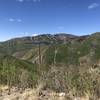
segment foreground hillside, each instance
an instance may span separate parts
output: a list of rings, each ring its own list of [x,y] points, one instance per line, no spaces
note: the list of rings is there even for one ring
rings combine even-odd
[[[9,87],[14,86],[16,86],[21,88],[24,87],[22,88],[31,87],[32,85],[33,80],[35,84],[37,77],[36,79],[37,75],[38,77],[37,72],[38,74],[36,66],[33,64],[29,62],[24,60],[20,60],[14,57],[6,55],[7,56],[4,56],[0,57],[0,84],[7,85],[11,86]]]
[[[59,34],[53,35],[47,34],[34,37],[28,37],[12,39],[7,41],[3,42],[0,43],[0,84],[3,85],[8,86],[8,93],[9,95],[13,93],[11,93],[12,87],[16,87],[20,90],[23,91],[27,89],[28,88],[34,89],[38,89],[39,88],[37,95],[38,95],[38,97],[42,90],[43,91],[51,91],[55,93],[62,93],[62,92],[66,94],[67,98],[67,99],[64,100],[75,100],[72,98],[79,97],[85,97],[88,95],[88,100],[99,100],[100,96],[100,44],[100,34],[99,32],[91,35],[83,36],[76,36],[68,34]],[[46,100],[43,98],[39,99],[42,100]],[[45,92],[44,97],[47,96]],[[24,100],[22,99],[17,99],[20,100]],[[67,97],[68,97],[71,99],[68,99]],[[29,100],[33,100],[35,99],[31,99]],[[70,96],[67,95],[70,94]],[[38,87],[41,86],[40,88]],[[60,99],[63,100],[65,99]]]

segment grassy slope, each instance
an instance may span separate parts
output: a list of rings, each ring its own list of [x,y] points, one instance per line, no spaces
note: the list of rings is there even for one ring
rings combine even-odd
[[[18,85],[24,82],[25,81],[26,81],[25,86],[27,85],[30,86],[32,82],[35,83],[37,79],[38,73],[37,69],[35,65],[27,61],[17,59],[17,58],[10,56],[4,56],[0,57],[0,82],[1,84],[12,85]]]

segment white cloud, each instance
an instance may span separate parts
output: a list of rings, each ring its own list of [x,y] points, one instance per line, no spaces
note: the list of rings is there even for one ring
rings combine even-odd
[[[31,36],[38,36],[40,34],[35,33]]]
[[[40,2],[42,0],[33,0],[33,2]]]
[[[16,20],[12,18],[7,19],[11,22],[14,22]]]
[[[16,22],[21,23],[23,21],[21,19],[9,18],[8,21],[12,22]]]
[[[21,19],[17,19],[17,22],[22,22],[22,20]]]
[[[99,4],[97,3],[93,3],[87,7],[89,8],[87,9],[91,9],[99,7]]]
[[[23,2],[25,0],[16,0],[19,2]]]
[[[33,1],[35,3],[36,2],[40,2],[42,0],[17,0],[15,1],[22,2],[27,1],[28,2]]]

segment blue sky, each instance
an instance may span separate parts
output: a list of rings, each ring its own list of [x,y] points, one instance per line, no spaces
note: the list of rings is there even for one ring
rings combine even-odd
[[[6,40],[11,38],[25,36],[30,36],[43,33],[57,33],[62,32],[70,34],[81,35],[89,34],[91,33],[100,31],[100,0],[0,0],[0,41]]]

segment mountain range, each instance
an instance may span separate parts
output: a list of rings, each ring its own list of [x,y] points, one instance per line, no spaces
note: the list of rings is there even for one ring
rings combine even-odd
[[[90,35],[81,36],[77,36],[69,34],[61,33],[53,35],[49,34],[44,34],[36,36],[30,37],[15,38],[2,42],[0,42],[0,84],[5,84],[11,86],[18,86],[26,88],[27,87],[32,87],[36,86],[37,83],[38,85],[38,81],[41,80],[46,84],[43,88],[47,88],[52,89],[56,91],[70,91],[71,88],[74,94],[75,92],[75,95],[84,95],[85,92],[89,92],[90,94],[94,93],[96,96],[100,96],[100,92],[98,87],[100,78],[98,77],[100,73],[100,32],[97,32]],[[76,90],[74,92],[73,88],[74,89]],[[79,89],[83,89],[82,91]]]

